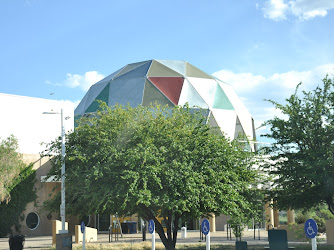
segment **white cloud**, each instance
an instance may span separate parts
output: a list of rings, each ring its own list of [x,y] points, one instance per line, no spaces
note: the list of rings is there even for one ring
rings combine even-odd
[[[288,6],[285,2],[284,4],[284,0],[269,0],[264,3],[264,7],[262,9],[264,13],[264,17],[277,21],[286,19],[286,13],[288,9]]]
[[[302,82],[300,90],[312,91],[320,84],[322,79],[328,74],[332,78],[334,75],[334,63],[330,64],[325,64],[306,71],[292,71],[280,73],[276,73],[269,76],[257,75],[250,73],[235,73],[229,70],[224,69],[217,72],[213,73],[214,76],[232,86],[245,105],[253,116],[254,117],[255,127],[259,127],[264,122],[276,116],[284,118],[283,114],[278,110],[269,102],[263,100],[270,99],[279,103],[284,104],[286,98],[293,94],[298,83]],[[266,132],[268,128],[263,127],[257,131],[258,136]]]
[[[68,87],[73,88],[79,87],[83,90],[86,91],[94,84],[104,78],[104,75],[101,74],[96,71],[88,71],[90,72],[86,72],[84,75],[74,74],[68,73],[67,76],[66,80],[64,81],[64,85]]]
[[[44,82],[47,84],[57,86],[64,86],[72,88],[77,88],[77,87],[83,90],[83,91],[87,91],[90,87],[91,86],[97,82],[103,79],[105,76],[96,71],[88,71],[82,75],[78,74],[67,73],[66,78],[62,83],[52,83],[51,81],[47,80]]]
[[[285,0],[267,0],[263,5],[262,10],[265,18],[268,18],[277,21],[288,19],[287,18],[288,15],[296,16],[300,20],[306,20],[314,18],[318,16],[323,17],[327,15],[329,10],[334,8],[334,0],[289,0],[291,1]]]

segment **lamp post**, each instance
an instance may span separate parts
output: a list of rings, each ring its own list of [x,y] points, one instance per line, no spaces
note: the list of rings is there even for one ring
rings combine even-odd
[[[60,210],[62,226],[62,230],[59,232],[62,234],[69,232],[65,229],[65,131],[63,121],[64,120],[63,113],[63,109],[61,109],[61,112],[43,112],[43,114],[61,114],[61,137],[62,141],[61,156],[61,161],[62,165],[61,170],[61,201]],[[64,118],[66,119],[66,120],[70,118],[68,117]]]

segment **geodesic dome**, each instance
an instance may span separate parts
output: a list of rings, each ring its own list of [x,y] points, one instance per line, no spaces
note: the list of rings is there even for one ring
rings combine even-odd
[[[220,128],[221,132],[231,139],[235,139],[240,133],[246,136],[251,140],[255,140],[254,120],[234,91],[231,86],[216,78],[204,72],[185,61],[159,60],[149,60],[141,62],[129,64],[98,82],[91,86],[91,87],[75,110],[75,116],[80,116],[94,112],[99,108],[98,100],[104,101],[110,106],[117,104],[136,106],[141,105],[147,106],[155,102],[163,105],[167,105],[171,106],[189,104],[189,107],[199,107],[207,110],[208,122],[211,126]]]

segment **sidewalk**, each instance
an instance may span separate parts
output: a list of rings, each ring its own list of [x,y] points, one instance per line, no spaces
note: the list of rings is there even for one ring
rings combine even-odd
[[[34,249],[38,248],[47,249],[51,247],[52,241],[52,236],[37,236],[39,237],[26,236],[25,238],[24,249]],[[244,231],[244,234],[242,238],[243,241],[247,241],[248,245],[269,245],[266,231],[260,230],[260,240],[258,240],[258,231],[256,231],[256,238],[254,241],[254,231]],[[225,244],[223,245],[235,244],[236,238],[232,236],[232,240],[227,239],[226,231],[218,231],[220,232],[211,233],[210,239],[212,244]],[[200,231],[187,231],[187,238],[183,239],[181,237],[181,232],[178,232],[177,244],[191,244],[200,242]],[[116,243],[121,243],[126,242],[130,243],[141,242],[142,240],[142,236],[141,232],[136,234],[123,234],[123,238],[119,235],[118,241]],[[86,243],[89,244],[114,244],[115,242],[115,235],[113,235],[111,243],[109,243],[109,234],[97,234],[97,242]],[[5,250],[9,249],[8,238],[0,238],[0,250]],[[147,233],[146,236],[146,241],[151,241],[151,234]],[[155,235],[156,242],[161,242],[158,234]],[[75,238],[73,234],[73,241],[74,243]],[[73,244],[73,246],[82,244]],[[204,239],[202,242],[206,241]]]

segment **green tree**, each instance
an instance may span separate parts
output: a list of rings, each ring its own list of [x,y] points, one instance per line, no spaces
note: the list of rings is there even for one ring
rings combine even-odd
[[[34,186],[36,182],[36,172],[33,168],[33,164],[31,164],[24,168],[14,180],[12,186],[10,193],[11,198],[9,202],[0,202],[0,218],[4,218],[0,220],[0,237],[5,237],[9,234],[12,234],[12,226],[14,226],[16,232],[20,232],[20,228],[21,226],[20,221],[24,220],[24,216],[22,216],[22,213],[25,209],[27,204],[36,200],[36,191]]]
[[[140,106],[136,108],[117,106],[111,108],[103,105],[102,110],[88,118],[82,118],[78,127],[66,137],[66,212],[76,215],[98,213],[106,213],[124,215],[137,213],[147,220],[154,219],[157,232],[167,249],[175,249],[179,220],[183,218],[196,217],[212,214],[219,214],[237,215],[249,210],[250,206],[243,194],[249,183],[254,180],[256,173],[251,168],[252,154],[241,149],[236,142],[231,142],[212,132],[201,112],[193,112],[187,107],[170,109],[158,106],[149,108]],[[50,150],[58,154],[53,159],[54,166],[50,174],[60,176],[60,141],[55,141],[50,146]],[[165,234],[157,217],[163,217],[166,223],[167,233]],[[55,209],[59,208],[59,195],[54,198]]]
[[[327,204],[329,211],[334,215],[334,203],[333,203],[334,191],[334,104],[333,81],[326,76],[322,81],[322,85],[311,91],[299,91],[300,83],[297,87],[295,93],[288,98],[285,105],[269,100],[278,109],[282,112],[283,118],[275,117],[264,124],[270,126],[270,132],[264,136],[274,139],[275,142],[267,149],[270,156],[271,163],[266,165],[269,174],[273,177],[271,188],[268,193],[270,198],[272,198],[280,208],[285,209],[291,208],[298,209],[309,209],[323,203]]]
[[[10,202],[10,192],[14,187],[14,179],[19,176],[20,171],[27,166],[23,163],[21,155],[17,152],[18,148],[18,143],[16,138],[12,135],[5,139],[0,141],[0,202]]]

